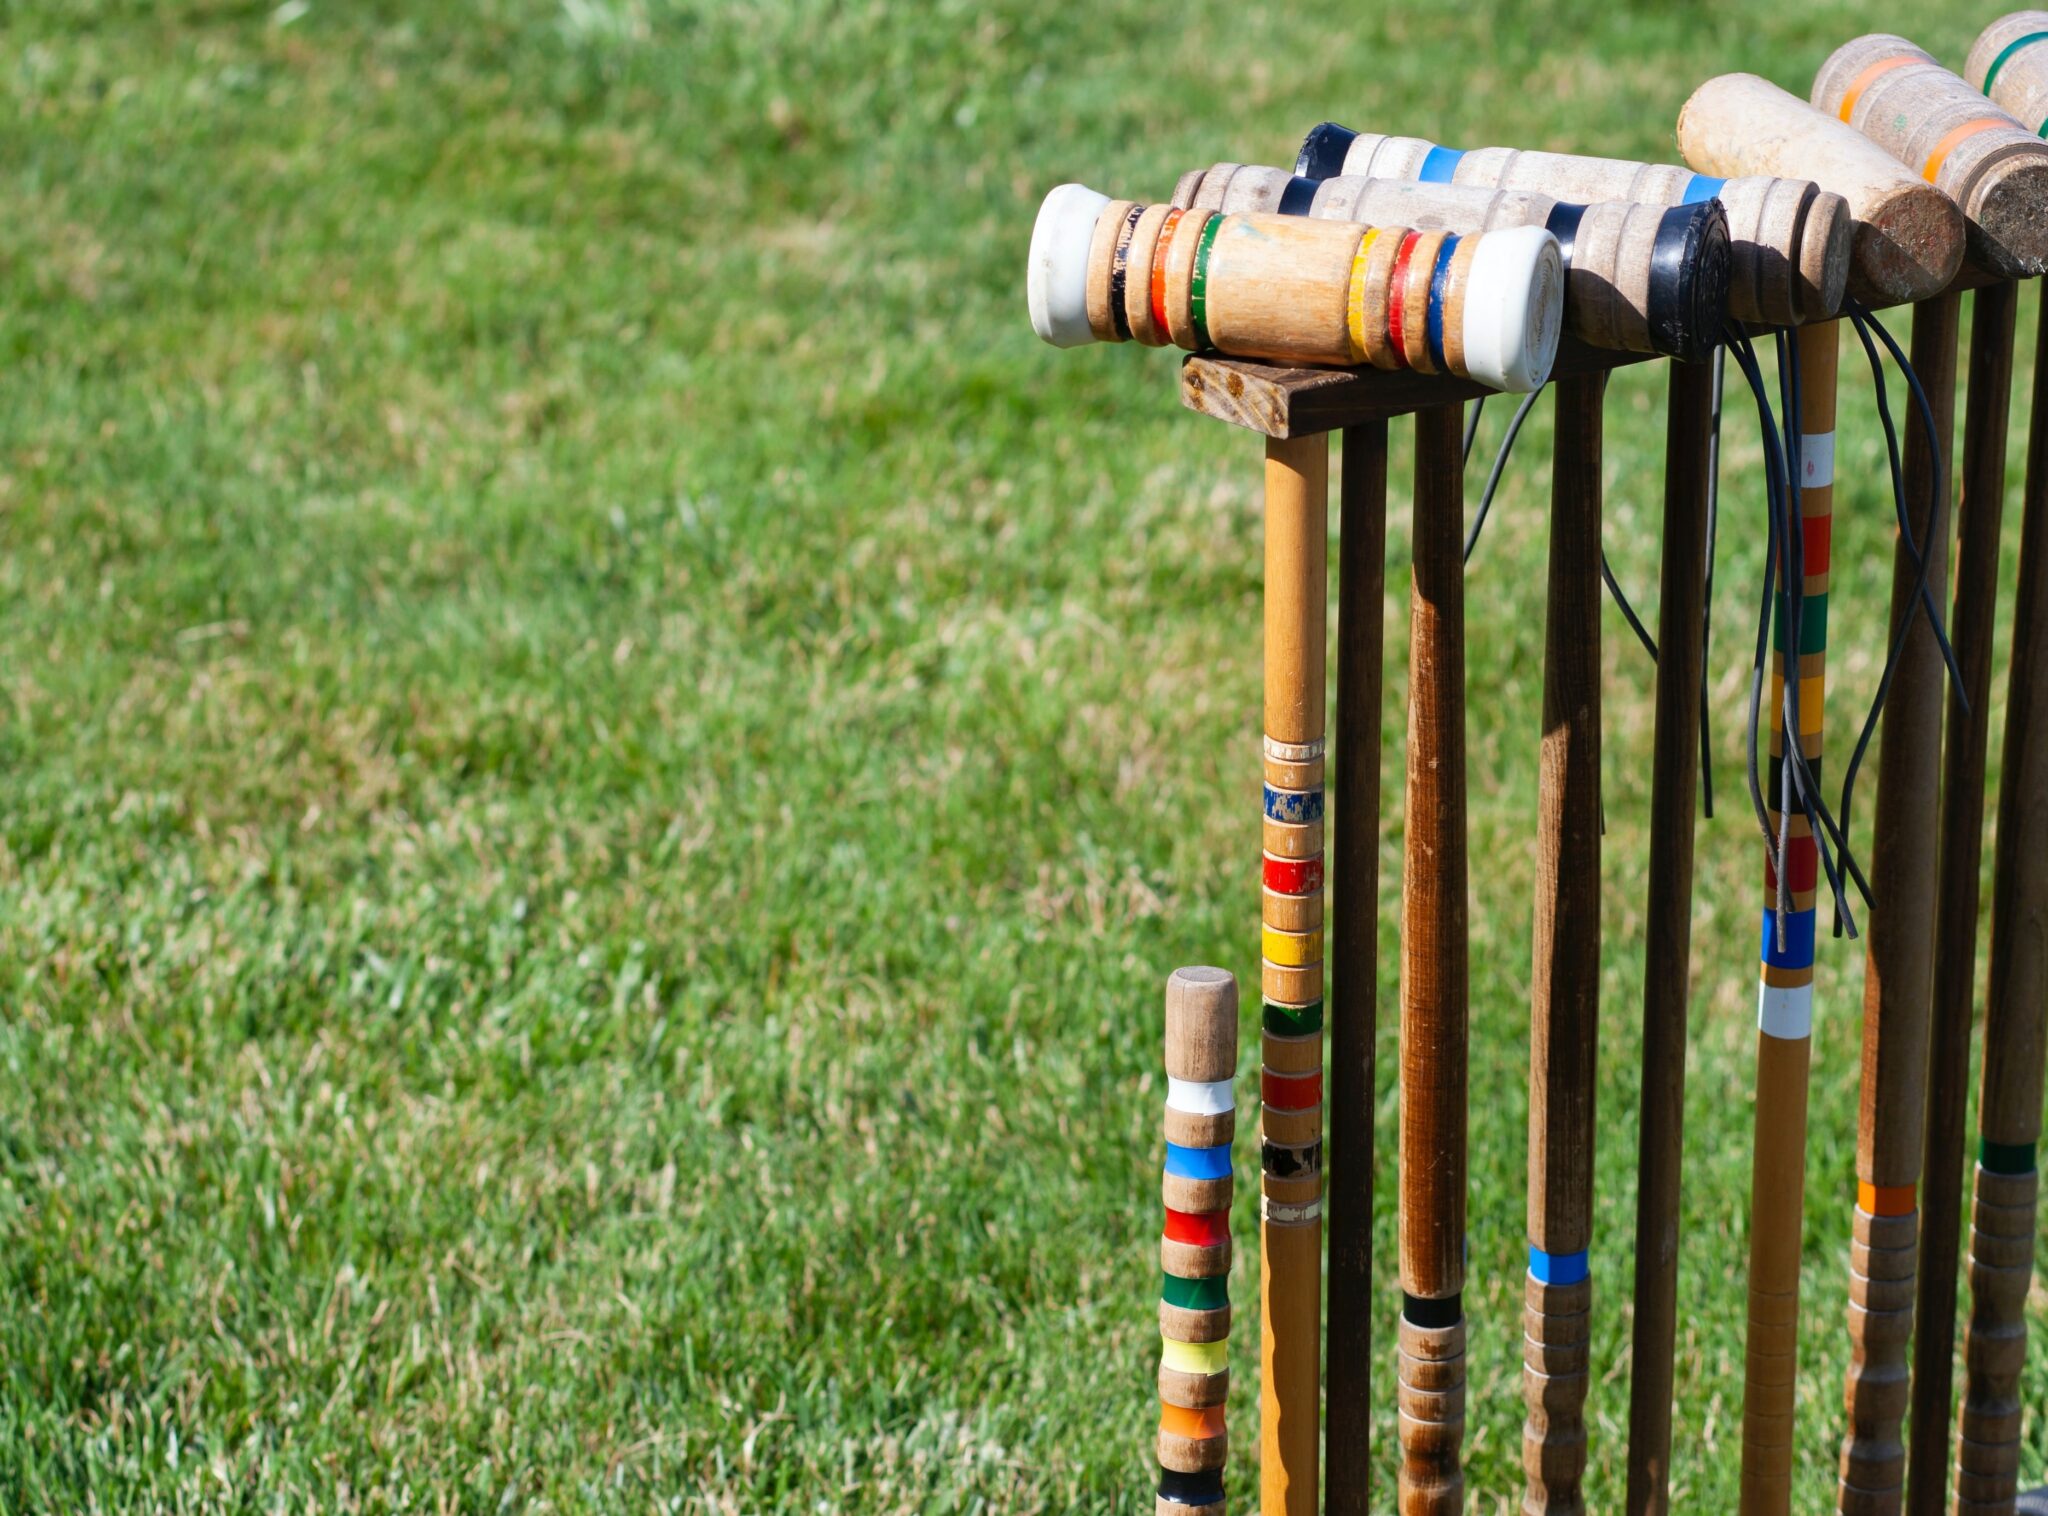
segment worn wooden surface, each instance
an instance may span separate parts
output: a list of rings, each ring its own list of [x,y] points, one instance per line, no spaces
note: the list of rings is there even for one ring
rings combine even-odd
[[[1600,566],[1603,373],[1559,382],[1550,517],[1532,974],[1528,1164],[1528,1237],[1532,1257],[1581,1258],[1590,1246],[1600,962]],[[1580,1277],[1546,1282],[1533,1266],[1524,1277],[1524,1516],[1575,1516],[1582,1511],[1587,1435],[1583,1411],[1589,1376],[1591,1284]]]
[[[1921,1250],[1915,1318],[1906,1510],[1914,1516],[1945,1516],[1948,1485],[1948,1457],[1968,1085],[1974,994],[1994,633],[2017,287],[2006,282],[1979,290],[1973,300],[1953,597],[1947,629],[1967,686],[1967,713],[1952,692],[1947,703],[1941,800],[1927,1117],[1923,1167]]]
[[[1873,1279],[1912,1281],[1917,1253],[1917,1188],[1923,1154],[1936,888],[1936,830],[1928,819],[1937,813],[1945,671],[1931,630],[1913,606],[1914,564],[1902,538],[1895,559],[1890,629],[1911,615],[1882,719],[1869,871],[1877,899],[1868,919],[1857,1174],[1860,1189],[1850,1256],[1851,1273]],[[1851,1362],[1844,1382],[1846,1432],[1841,1451],[1838,1508],[1844,1512],[1896,1510],[1904,1482],[1903,1426],[1908,1400],[1912,1300],[1910,1283],[1902,1305],[1882,1310],[1850,1306]],[[1915,307],[1911,354],[1938,428],[1935,455],[1950,460],[1960,296],[1945,295]],[[1908,522],[1928,561],[1927,582],[1937,604],[1947,584],[1948,522],[1936,521],[1928,438],[1916,407],[1907,431],[1904,466]]]
[[[1463,1292],[1467,1178],[1468,926],[1465,765],[1462,417],[1457,407],[1436,407],[1417,415],[1401,963],[1399,1230],[1400,1275],[1403,1293],[1450,1319],[1437,1324],[1412,1322],[1404,1305],[1399,1385],[1401,1462],[1397,1488],[1401,1516],[1463,1516]]]
[[[1233,359],[1216,354],[1196,354],[1185,360],[1180,371],[1181,400],[1188,409],[1276,438],[1299,437],[1445,406],[1496,393],[1473,381],[1406,371],[1316,368]],[[1567,336],[1561,341],[1552,379],[1607,370],[1648,360],[1651,355],[1595,349]]]
[[[2038,1191],[2034,1149],[2040,1135],[2048,1006],[2048,364],[2037,364],[2033,389],[1992,884],[1990,961],[1985,1018],[1985,1043],[2000,1053],[1983,1061],[1979,1108],[1980,1148],[1969,1250],[1970,1314],[1964,1337],[1964,1390],[1957,1423],[1957,1516],[1983,1516],[2012,1510],[2023,1411],[2018,1378],[2028,1344],[2025,1306],[2033,1271]],[[2040,331],[2048,339],[2048,302],[2043,303]]]
[[[1811,103],[1853,126],[1952,197],[1966,216],[1971,256],[2007,277],[2026,277],[2048,269],[2048,147],[2026,126],[1911,42],[1894,34],[1873,34],[1845,43],[1826,59],[1815,76]]]
[[[1330,857],[1334,909],[1330,944],[1328,1134],[1331,1162],[1327,1171],[1328,1293],[1326,1337],[1325,1516],[1366,1516],[1370,1489],[1370,1389],[1373,1351],[1372,1236],[1378,947],[1379,839],[1384,622],[1383,617],[1388,427],[1384,420],[1351,426],[1344,431],[1341,460],[1334,780],[1335,827]]]
[[[1628,1446],[1627,1510],[1631,1516],[1668,1516],[1676,1306],[1695,813],[1697,795],[1708,472],[1713,400],[1712,365],[1672,365],[1668,406],[1647,890],[1643,1035]]]
[[[1733,276],[1729,308],[1738,319],[1784,326],[1837,313],[1849,267],[1851,230],[1846,201],[1806,180],[1745,177],[1730,180],[1717,191],[1729,219]],[[1451,171],[1453,184],[1544,193],[1569,202],[1630,201],[1669,206],[1681,203],[1693,187],[1694,173],[1683,167],[1488,146],[1459,153]],[[1423,139],[1361,133],[1350,144],[1343,166],[1344,175],[1407,180],[1419,177],[1437,145]]]
[[[1262,1310],[1260,1417],[1262,1509],[1276,1516],[1312,1516],[1317,1508],[1321,1353],[1321,1030],[1281,1034],[1269,1023],[1262,1032]],[[1324,762],[1328,442],[1324,436],[1268,441],[1265,478],[1264,745],[1266,759],[1307,769],[1295,804],[1313,803],[1319,860]],[[1262,924],[1262,993],[1266,1001],[1294,1007],[1320,1006],[1323,996],[1321,935],[1288,934],[1270,917]],[[1271,769],[1267,772],[1267,825],[1275,822]]]
[[[1682,108],[1677,128],[1678,145],[1688,164],[1700,172],[1728,176],[1766,174],[1810,178],[1845,197],[1853,222],[1849,292],[1866,302],[1914,301],[1940,292],[1960,269],[1965,239],[1963,214],[1947,194],[1911,171],[1867,136],[1755,74],[1722,75],[1701,85]]]

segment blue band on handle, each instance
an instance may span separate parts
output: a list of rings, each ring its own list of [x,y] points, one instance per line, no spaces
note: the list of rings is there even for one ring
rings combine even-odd
[[[1812,967],[1815,960],[1816,910],[1789,911],[1784,918],[1784,944],[1782,949],[1778,946],[1777,915],[1774,910],[1766,909],[1762,912],[1762,954],[1764,963],[1773,967],[1798,969]]]
[[[1725,178],[1718,178],[1696,174],[1690,180],[1680,203],[1684,205],[1698,204],[1717,197],[1727,182]]]
[[[1320,186],[1320,180],[1296,176],[1290,178],[1283,190],[1276,209],[1278,214],[1294,216],[1306,216],[1310,214],[1316,193]]]
[[[1170,1176],[1199,1180],[1228,1179],[1232,1174],[1231,1153],[1229,1144],[1206,1147],[1190,1147],[1168,1142],[1164,1172]]]
[[[1324,794],[1321,788],[1302,791],[1283,790],[1267,784],[1264,788],[1264,814],[1271,820],[1292,824],[1305,824],[1321,820],[1324,813]]]
[[[1426,328],[1427,347],[1434,367],[1440,374],[1449,371],[1444,349],[1444,312],[1443,307],[1452,255],[1460,240],[1456,234],[1450,234],[1445,237],[1439,249],[1429,288]]]
[[[1453,149],[1438,145],[1433,145],[1423,161],[1417,174],[1417,181],[1448,184],[1453,182],[1455,171],[1464,154],[1463,150]]]
[[[1560,1286],[1577,1284],[1590,1277],[1589,1251],[1583,1250],[1566,1254],[1551,1254],[1531,1244],[1528,1249],[1528,1267],[1530,1275],[1541,1283]]]

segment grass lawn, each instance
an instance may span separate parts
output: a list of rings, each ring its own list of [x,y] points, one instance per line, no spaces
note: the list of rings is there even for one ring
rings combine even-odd
[[[0,96],[0,1511],[1150,1511],[1161,980],[1174,964],[1215,961],[1256,983],[1259,529],[1253,440],[1180,412],[1167,353],[1045,349],[1024,320],[1023,250],[1039,195],[1063,178],[1144,195],[1217,158],[1278,162],[1325,115],[1447,139],[1667,157],[1678,104],[1709,72],[1752,68],[1797,89],[1869,12],[1842,4],[1495,4],[1444,9],[849,0],[6,0]],[[1473,1098],[1471,1482],[1477,1511],[1508,1511],[1518,1491],[1527,1019],[1549,410],[1540,405],[1471,573]],[[1744,662],[1762,554],[1757,430],[1731,404],[1713,679],[1719,817],[1700,831],[1675,1474],[1684,1510],[1732,1510],[1739,1424],[1759,860],[1737,778]],[[1610,615],[1593,1495],[1618,1503],[1625,1424],[1651,669]],[[1839,1417],[1862,969],[1856,946],[1822,949],[1810,1158],[1799,1510],[1827,1508]],[[1861,357],[1845,357],[1829,726],[1846,735],[1875,683],[1889,573],[1889,497]],[[1382,934],[1380,1501],[1391,1501],[1395,959],[1408,499],[1404,427],[1392,479]],[[1618,575],[1654,618],[1664,376],[1648,365],[1616,376],[1608,405],[1606,542]],[[1232,1499],[1254,1507],[1256,1339],[1234,1336]],[[1997,8],[1936,3],[1907,24],[1951,64]],[[1234,1299],[1255,1322],[1254,1150],[1243,1143]],[[2023,1473],[2043,1478],[2048,1355],[2035,1353]]]

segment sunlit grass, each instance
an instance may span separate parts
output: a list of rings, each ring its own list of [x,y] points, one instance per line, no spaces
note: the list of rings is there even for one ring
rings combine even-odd
[[[1445,138],[1666,156],[1676,107],[1707,71],[1749,67],[1801,88],[1830,45],[1869,25],[1845,6],[1511,6],[1344,17],[1280,7],[485,0],[471,5],[20,0],[0,67],[0,604],[0,1507],[9,1510],[1150,1510],[1160,980],[1184,961],[1255,968],[1259,562],[1256,443],[1178,409],[1169,354],[1043,349],[1023,321],[1022,250],[1039,194],[1064,177],[1145,194],[1216,158],[1278,162],[1325,115]],[[1472,1480],[1477,1510],[1509,1510],[1518,1484],[1527,1007],[1549,418],[1540,405],[1471,573],[1473,937]],[[1740,1394],[1757,874],[1737,773],[1745,630],[1762,561],[1755,424],[1731,406],[1713,681],[1719,818],[1700,833],[1676,1472],[1684,1510],[1731,1509]],[[1608,618],[1594,1497],[1616,1505],[1625,1414],[1651,670]],[[1823,947],[1810,1163],[1800,1509],[1825,1506],[1839,1415],[1861,973],[1853,947]],[[1845,734],[1876,679],[1891,531],[1864,379],[1845,361],[1830,729]],[[1392,478],[1381,927],[1380,1320],[1393,1322],[1394,986],[1408,522],[1405,439]],[[1663,376],[1620,373],[1608,401],[1606,540],[1617,574],[1654,615]],[[1253,1507],[1256,1264],[1238,1264],[1231,1495]],[[1939,5],[1919,38],[1953,61],[1985,16]],[[1391,1337],[1375,1380],[1391,1499]],[[2032,1417],[2024,1469],[2040,1476],[2048,1432]]]

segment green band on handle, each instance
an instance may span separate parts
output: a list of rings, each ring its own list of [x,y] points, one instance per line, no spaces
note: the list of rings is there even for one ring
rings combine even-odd
[[[1162,1299],[1167,1305],[1190,1310],[1214,1310],[1228,1306],[1227,1278],[1223,1276],[1204,1278],[1185,1278],[1167,1273],[1162,1274]]]
[[[1195,332],[1198,350],[1207,350],[1211,345],[1206,326],[1206,285],[1210,252],[1223,216],[1219,213],[1212,214],[1200,235],[1194,261],[1190,289],[1190,313]]]
[[[2002,49],[1987,70],[1982,90],[1988,96],[1998,75],[2007,61],[2019,50],[2033,43],[2048,39],[2048,31],[2037,31],[2020,36]]]
[[[1980,1142],[1979,1164],[1989,1172],[2005,1175],[2023,1175],[2033,1173],[2036,1167],[2036,1145],[2031,1143],[2023,1144],[1998,1143],[1986,1138]]]
[[[1802,597],[1800,623],[1801,656],[1826,651],[1828,635],[1828,593],[1809,594]],[[1776,595],[1776,611],[1773,622],[1773,649],[1783,654],[1789,640],[1790,605],[1786,596],[1781,592]]]
[[[1288,1037],[1302,1036],[1321,1031],[1323,1024],[1323,1002],[1319,1000],[1303,1006],[1289,1006],[1268,1001],[1263,1003],[1263,1023],[1265,1031],[1275,1036]]]

